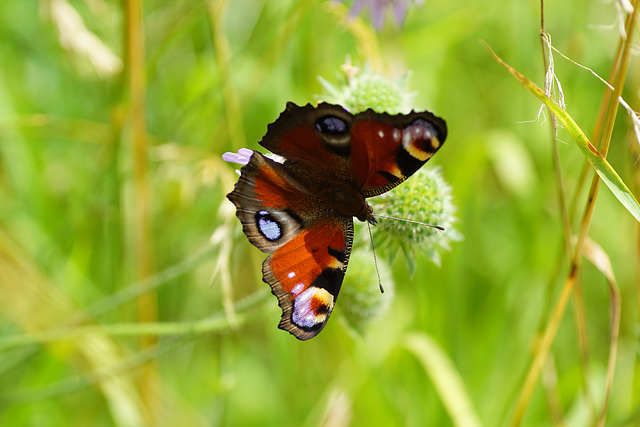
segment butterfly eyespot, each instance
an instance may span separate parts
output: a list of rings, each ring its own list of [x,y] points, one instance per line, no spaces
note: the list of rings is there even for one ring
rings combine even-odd
[[[406,145],[412,141],[415,143],[428,141],[432,139],[437,139],[438,133],[432,124],[423,119],[416,119],[408,126],[404,130],[403,140],[403,144],[407,149]]]
[[[315,287],[310,287],[295,298],[292,316],[292,321],[301,328],[311,328],[325,321],[326,317],[330,310],[334,298],[327,290]]]
[[[414,158],[423,162],[430,158],[440,146],[440,142],[438,138],[438,133],[431,123],[423,119],[416,119],[409,125],[403,129],[402,144],[403,148]]]
[[[255,215],[256,226],[264,238],[270,241],[275,241],[281,238],[282,234],[282,227],[269,212],[265,210],[260,210]]]
[[[318,119],[315,124],[316,130],[322,133],[336,135],[345,134],[350,130],[346,121],[338,117],[334,116],[325,116]]]

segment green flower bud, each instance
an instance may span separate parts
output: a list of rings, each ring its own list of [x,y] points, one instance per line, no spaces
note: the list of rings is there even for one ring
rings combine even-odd
[[[341,105],[354,114],[370,108],[378,112],[386,112],[392,114],[410,111],[415,94],[406,92],[404,88],[408,75],[396,81],[389,79],[383,75],[374,73],[368,64],[361,70],[346,63],[342,68],[344,75],[344,80],[341,86],[337,87],[319,77],[321,83],[330,95],[322,97],[325,101]]]
[[[393,300],[395,285],[388,265],[384,260],[378,259],[377,261],[381,284],[384,288],[384,294],[379,290],[377,273],[373,267],[374,261],[370,246],[368,250],[364,248],[355,248],[351,255],[348,270],[341,289],[339,298],[342,316],[349,328],[361,335],[365,332],[370,323],[384,314]]]
[[[400,185],[393,190],[370,200],[371,205],[375,214],[394,217],[444,227],[444,231],[421,224],[390,219],[380,218],[377,226],[373,229],[374,239],[378,252],[392,260],[398,252],[404,253],[409,263],[411,269],[415,253],[419,251],[426,253],[436,265],[440,265],[440,253],[444,250],[450,250],[450,241],[457,241],[462,239],[462,235],[454,229],[453,225],[456,221],[456,208],[454,204],[451,189],[442,176],[441,167],[423,167],[405,182]]]

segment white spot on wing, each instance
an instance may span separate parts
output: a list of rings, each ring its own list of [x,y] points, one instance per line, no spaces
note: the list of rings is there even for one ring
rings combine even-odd
[[[284,163],[286,159],[283,157],[279,155],[271,153],[268,154],[264,156],[278,163],[282,164]]]
[[[410,152],[412,144],[413,138],[412,140],[412,135],[410,131],[405,131],[404,133],[403,131],[402,143],[403,147],[406,151]]]
[[[379,130],[378,133],[378,135],[381,139],[385,137],[383,136],[385,136],[383,131],[381,130]]]
[[[293,272],[289,272],[287,275],[287,277],[291,279],[292,278],[296,276],[295,272],[291,271]]]

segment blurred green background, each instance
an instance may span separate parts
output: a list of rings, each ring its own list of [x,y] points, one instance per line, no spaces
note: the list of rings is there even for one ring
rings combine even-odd
[[[80,425],[109,426],[327,425],[510,426],[531,360],[568,272],[548,122],[535,121],[540,103],[491,58],[479,41],[485,40],[503,59],[542,86],[544,70],[540,40],[540,2],[501,1],[431,1],[410,7],[404,24],[395,22],[390,11],[381,30],[374,29],[368,6],[349,18],[349,4],[328,1],[198,0],[119,2],[107,0],[0,1],[0,426]],[[453,189],[462,241],[454,242],[438,267],[420,254],[412,277],[401,257],[391,266],[396,292],[387,314],[375,320],[364,336],[353,333],[342,320],[340,303],[322,334],[305,343],[276,328],[281,313],[260,276],[264,255],[248,243],[226,197],[238,176],[220,154],[243,147],[258,149],[258,141],[289,100],[303,105],[325,92],[317,76],[336,84],[347,58],[396,78],[411,73],[407,88],[416,92],[415,109],[429,109],[448,121],[448,141],[427,167],[439,166]],[[611,338],[610,291],[604,274],[585,260],[580,271],[580,299],[569,304],[521,425],[593,426],[603,406]],[[638,225],[606,187],[601,186],[588,235],[609,259],[621,294],[621,327],[606,425],[640,425],[640,379],[638,375]],[[561,52],[607,78],[620,39],[618,3],[570,0],[545,3],[546,30]],[[555,68],[571,115],[590,136],[605,87],[589,73],[556,55]],[[608,160],[629,186],[638,178],[637,147],[628,115],[619,113]],[[558,148],[567,199],[572,200],[585,159],[562,128]],[[637,109],[640,102],[638,55],[632,57],[624,98]],[[578,219],[587,200],[584,188],[577,196]]]

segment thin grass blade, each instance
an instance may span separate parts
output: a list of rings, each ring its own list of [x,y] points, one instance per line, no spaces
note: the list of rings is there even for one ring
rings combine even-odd
[[[640,205],[631,192],[613,168],[590,142],[584,133],[567,112],[561,109],[559,105],[545,94],[544,91],[523,75],[502,60],[488,45],[484,44],[485,47],[494,58],[498,62],[523,84],[523,86],[543,102],[564,126],[567,130],[580,150],[602,180],[627,210],[640,222]]]

